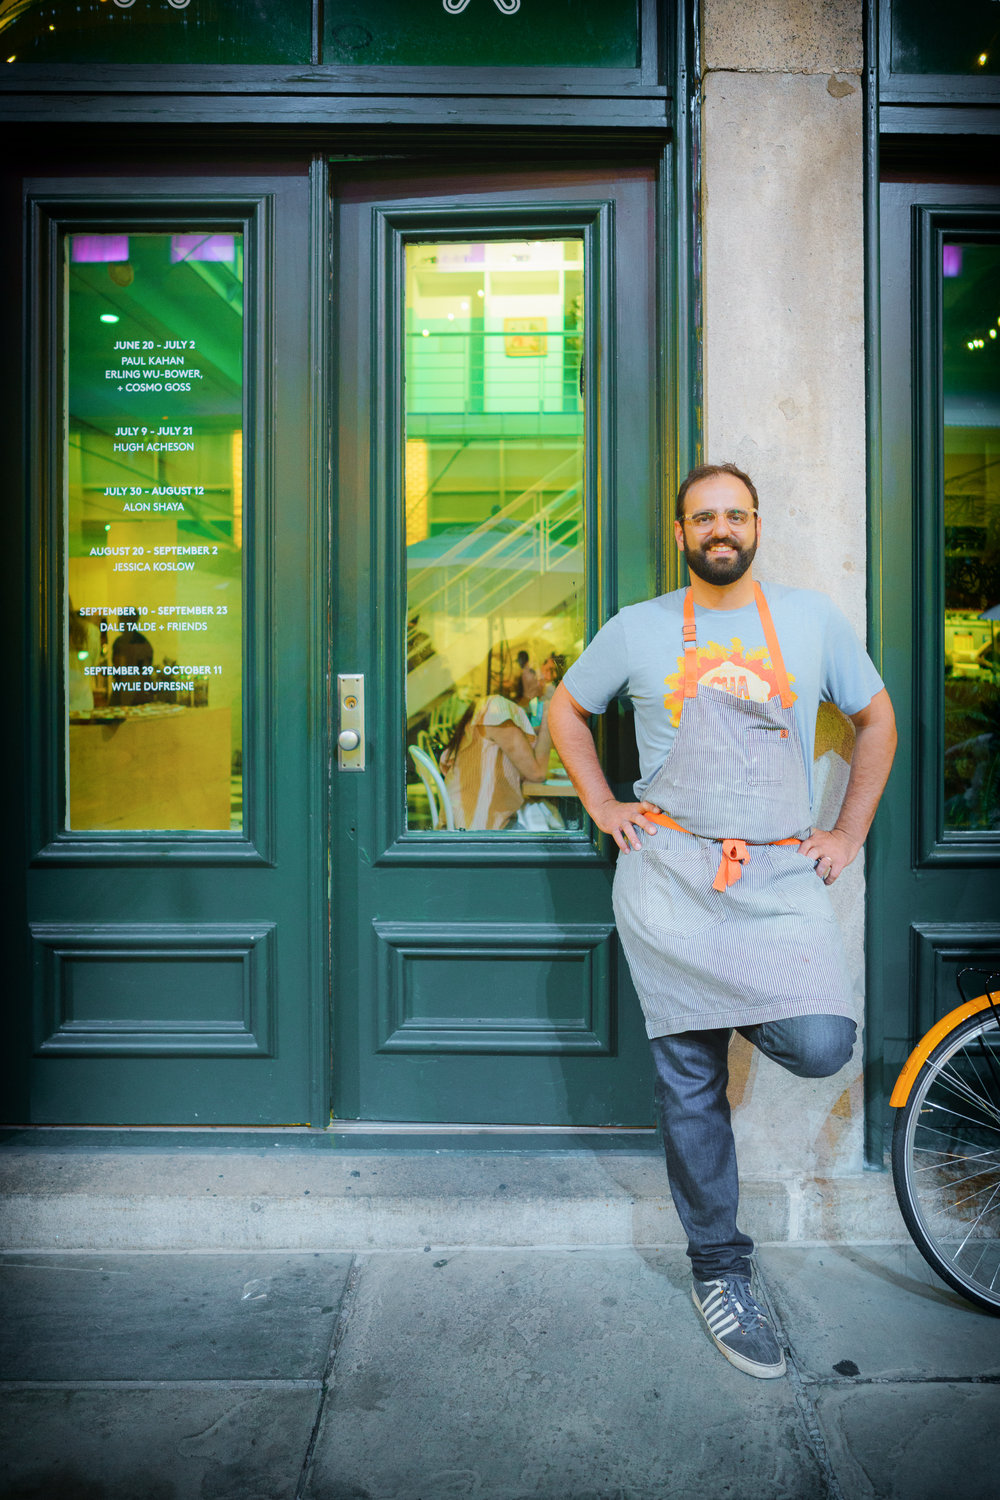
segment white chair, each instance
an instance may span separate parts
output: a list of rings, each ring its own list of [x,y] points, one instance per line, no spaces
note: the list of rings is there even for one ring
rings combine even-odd
[[[410,745],[409,752],[419,776],[428,794],[432,820],[432,827],[437,828],[440,823],[442,809],[446,828],[453,831],[455,827],[452,805],[444,781],[435,759],[419,746]]]

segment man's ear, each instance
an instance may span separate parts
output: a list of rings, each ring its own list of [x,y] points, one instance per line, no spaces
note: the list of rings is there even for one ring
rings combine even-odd
[[[675,539],[679,549],[682,553],[685,549],[683,528],[681,523],[675,519],[674,528]]]

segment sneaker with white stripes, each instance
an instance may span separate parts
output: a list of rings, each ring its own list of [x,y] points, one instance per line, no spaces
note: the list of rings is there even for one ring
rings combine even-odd
[[[748,1277],[727,1275],[705,1282],[693,1279],[692,1298],[708,1329],[710,1336],[727,1359],[747,1374],[760,1378],[782,1377],[786,1369],[785,1358],[768,1317],[752,1295]]]

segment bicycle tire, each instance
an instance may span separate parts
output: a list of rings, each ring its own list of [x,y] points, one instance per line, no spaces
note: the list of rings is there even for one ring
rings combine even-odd
[[[928,1264],[949,1286],[978,1307],[1000,1316],[1000,1027],[992,1010],[968,1016],[938,1043],[918,1072],[905,1105],[897,1112],[892,1139],[892,1171],[897,1200],[911,1237]]]

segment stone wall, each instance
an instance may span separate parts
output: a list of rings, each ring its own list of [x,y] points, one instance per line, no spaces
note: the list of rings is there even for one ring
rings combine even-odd
[[[702,0],[705,452],[708,461],[733,460],[752,475],[760,493],[763,529],[757,576],[822,589],[832,596],[864,639],[866,530],[864,344],[862,3],[851,0]],[[744,1175],[784,1176],[812,1192],[815,1179],[861,1171],[863,1109],[860,1041],[851,1066],[834,1079],[814,1082],[793,1079],[737,1040],[732,1057],[735,1118]],[[860,860],[833,888],[855,982],[859,1021],[863,1012],[864,881]]]

